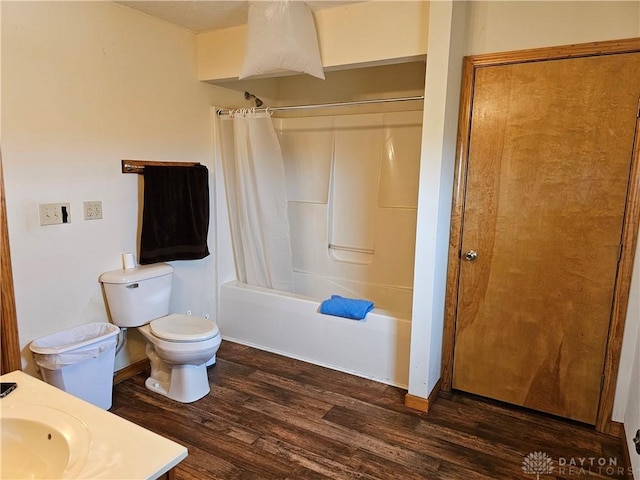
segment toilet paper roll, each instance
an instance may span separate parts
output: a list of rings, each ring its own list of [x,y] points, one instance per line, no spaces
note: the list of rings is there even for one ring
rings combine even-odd
[[[136,267],[135,257],[134,257],[133,253],[123,253],[122,255],[122,259],[123,269],[131,269]]]

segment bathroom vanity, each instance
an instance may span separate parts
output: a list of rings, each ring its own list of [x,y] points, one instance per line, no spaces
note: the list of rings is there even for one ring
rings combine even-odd
[[[0,419],[2,423],[0,470],[2,478],[81,478],[104,479],[142,479],[173,478],[173,468],[188,455],[185,447],[97,407],[20,371],[15,371],[0,377],[1,382],[16,382],[17,388],[0,400]]]

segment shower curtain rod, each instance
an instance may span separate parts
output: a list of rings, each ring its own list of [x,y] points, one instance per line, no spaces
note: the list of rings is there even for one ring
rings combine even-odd
[[[268,113],[277,111],[300,110],[306,109],[327,108],[350,106],[384,103],[409,101],[424,100],[424,96],[411,96],[409,97],[399,97],[383,99],[365,100],[359,101],[343,102],[319,104],[300,105],[294,106],[269,107],[265,108],[247,108],[246,110],[257,112],[266,112]],[[219,109],[216,111],[217,115],[227,115],[235,110],[245,110],[243,109],[228,109]]]

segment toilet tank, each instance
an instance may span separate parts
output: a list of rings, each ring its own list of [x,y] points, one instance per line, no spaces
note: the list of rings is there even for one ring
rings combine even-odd
[[[136,327],[144,325],[154,319],[167,315],[169,311],[169,305],[172,283],[173,266],[164,263],[145,265],[130,269],[124,269],[107,272],[102,274],[99,279],[103,285],[112,322],[119,327]]]

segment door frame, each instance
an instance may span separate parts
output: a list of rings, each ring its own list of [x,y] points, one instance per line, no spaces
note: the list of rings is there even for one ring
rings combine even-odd
[[[0,366],[0,374],[8,373],[12,371],[21,369],[21,361],[13,280],[9,241],[8,226],[6,216],[6,205],[1,150],[0,152],[0,250],[1,254],[0,265],[0,352],[1,359]]]
[[[442,364],[442,391],[450,391],[452,387],[459,278],[464,209],[465,205],[467,168],[470,137],[474,82],[476,70],[482,67],[550,60],[640,52],[640,37],[620,40],[541,48],[492,54],[468,56],[464,58],[456,153],[446,288]],[[613,299],[596,424],[596,430],[603,433],[612,433],[612,414],[634,258],[640,223],[640,119],[637,115],[629,183],[622,232],[622,242],[613,294]]]

